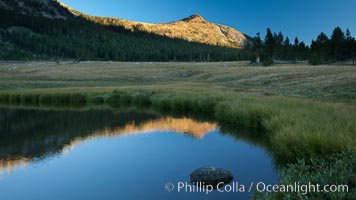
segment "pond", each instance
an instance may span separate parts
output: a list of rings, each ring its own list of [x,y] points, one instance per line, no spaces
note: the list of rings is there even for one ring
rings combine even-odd
[[[0,108],[0,192],[2,200],[77,200],[81,199],[90,200],[110,200],[123,199],[127,200],[186,199],[248,199],[250,195],[248,191],[251,184],[261,182],[268,184],[278,183],[278,177],[271,156],[262,148],[237,136],[222,131],[218,124],[210,122],[184,117],[175,117],[163,115],[148,111],[99,109],[67,110],[46,109]],[[221,167],[232,171],[234,179],[231,185],[238,183],[235,188],[246,186],[245,191],[225,192],[215,190],[208,194],[198,190],[193,191],[189,179],[190,173],[203,166],[212,166]]]

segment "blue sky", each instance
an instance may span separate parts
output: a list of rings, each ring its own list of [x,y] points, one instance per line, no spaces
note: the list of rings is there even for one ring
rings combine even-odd
[[[257,32],[261,32],[261,36],[264,37],[267,26],[271,28],[273,32],[277,32],[281,31],[292,40],[297,36],[308,44],[321,32],[325,32],[328,36],[336,26],[340,26],[345,32],[348,27],[354,37],[356,34],[356,1],[352,0],[149,0],[62,0],[62,2],[78,10],[91,15],[115,17],[131,20],[158,23],[163,23],[178,20],[193,14],[200,14],[206,19],[213,22],[230,26],[239,30],[253,37]]]

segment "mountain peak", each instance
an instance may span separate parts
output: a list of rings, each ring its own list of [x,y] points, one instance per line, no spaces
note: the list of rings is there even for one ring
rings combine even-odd
[[[183,19],[182,21],[189,22],[199,23],[206,22],[206,21],[203,17],[198,14],[194,14],[188,17]]]

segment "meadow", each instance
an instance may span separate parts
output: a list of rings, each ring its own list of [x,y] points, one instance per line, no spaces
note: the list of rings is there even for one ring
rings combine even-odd
[[[135,106],[140,107],[149,107],[159,111],[203,117],[216,121],[220,126],[232,129],[246,128],[256,131],[263,140],[263,146],[282,167],[285,172],[281,181],[288,182],[287,178],[297,176],[294,163],[304,162],[308,165],[313,165],[315,159],[329,160],[328,164],[333,163],[337,160],[341,162],[351,162],[341,166],[352,166],[344,170],[349,172],[348,177],[341,180],[352,186],[355,196],[355,181],[347,182],[354,177],[356,134],[356,67],[349,65],[338,65],[310,66],[303,63],[265,67],[251,65],[245,62],[203,63],[127,63],[105,62],[84,62],[76,63],[68,61],[59,63],[51,62],[11,62],[0,63],[0,103],[7,105],[35,106],[95,106],[107,104],[113,107]],[[336,167],[330,167],[330,174],[343,171]],[[338,155],[346,152],[350,159],[339,159]],[[247,141],[250,135],[246,135]]]
[[[316,99],[322,101],[356,103],[356,71],[354,66],[348,65],[335,66],[331,65],[319,66],[310,66],[303,63],[292,65],[276,65],[269,67],[264,67],[251,65],[247,62],[199,63],[128,63],[106,62],[82,62],[78,63],[72,62],[53,63],[49,62],[16,62],[10,63],[2,62],[0,66],[0,90],[48,89],[55,88],[80,88],[84,87],[106,89],[110,89],[118,87],[143,87],[149,89],[167,89],[171,88],[179,90],[186,88],[188,90],[212,90],[223,91],[227,90],[240,93],[257,93],[265,95],[299,97]]]

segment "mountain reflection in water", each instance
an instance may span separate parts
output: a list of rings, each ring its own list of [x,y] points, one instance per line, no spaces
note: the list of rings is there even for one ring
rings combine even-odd
[[[100,137],[112,137],[124,135],[141,134],[152,133],[162,131],[169,131],[187,135],[196,138],[202,138],[206,133],[218,128],[215,123],[201,122],[187,118],[183,118],[163,117],[153,113],[141,112],[136,111],[114,112],[107,110],[66,111],[36,110],[13,109],[0,109],[0,171],[5,172],[26,164],[34,160],[41,159],[57,154],[61,154],[72,148],[83,141]]]

